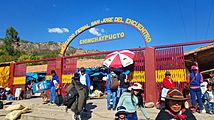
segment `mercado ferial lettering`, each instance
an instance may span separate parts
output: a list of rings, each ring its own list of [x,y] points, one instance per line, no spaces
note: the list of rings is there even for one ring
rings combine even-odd
[[[88,30],[88,29],[99,25],[106,24],[113,24],[111,23],[119,24],[123,24],[130,25],[137,29],[143,37],[145,42],[150,42],[151,40],[150,34],[148,32],[143,25],[136,21],[129,18],[122,19],[124,18],[121,17],[107,17],[109,18],[104,18],[101,20],[96,20],[90,23],[91,24],[86,24],[81,27],[74,32],[74,33],[70,35],[68,39],[64,42],[61,48],[60,54],[64,55],[65,51],[67,48],[67,47],[74,38],[86,30]],[[94,39],[92,40],[88,40],[91,41],[97,41]],[[115,37],[114,35],[113,37]]]
[[[79,43],[80,45],[93,43],[98,42],[100,42],[110,40],[121,39],[125,37],[125,33],[123,32],[119,32],[121,33],[110,34],[98,37],[86,39],[80,40]]]

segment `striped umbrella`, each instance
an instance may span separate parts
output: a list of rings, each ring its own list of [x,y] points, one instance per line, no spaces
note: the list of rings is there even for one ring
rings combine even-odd
[[[104,65],[108,67],[119,68],[128,66],[134,63],[133,62],[133,61],[135,53],[128,50],[123,50],[119,51],[116,51],[112,53],[111,53],[106,56],[104,61],[103,64]]]

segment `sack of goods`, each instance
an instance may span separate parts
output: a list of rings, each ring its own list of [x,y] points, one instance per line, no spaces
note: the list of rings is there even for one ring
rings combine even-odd
[[[19,105],[12,105],[5,109],[6,112],[10,112],[6,115],[5,119],[8,120],[17,120],[15,119],[19,118],[19,116],[22,116],[20,115],[26,113],[31,112],[30,108],[22,106],[23,105],[17,104]]]
[[[33,93],[40,92],[43,90],[47,90],[51,88],[51,85],[49,80],[45,80],[37,83],[35,83],[31,86],[34,86],[32,87],[33,89]]]

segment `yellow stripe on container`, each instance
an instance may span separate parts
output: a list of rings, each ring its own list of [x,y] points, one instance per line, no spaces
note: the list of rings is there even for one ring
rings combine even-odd
[[[171,73],[171,77],[174,82],[186,82],[186,69],[176,69],[172,70],[156,70],[156,82],[162,82],[165,76],[165,72],[168,71]]]
[[[72,74],[68,74],[68,75],[63,74],[62,77],[62,83],[71,83],[72,81],[73,74],[72,76]]]
[[[145,82],[145,71],[135,71],[131,73],[130,76],[130,82]]]
[[[13,84],[14,85],[25,84],[26,82],[26,76],[21,76],[23,77],[14,77]]]

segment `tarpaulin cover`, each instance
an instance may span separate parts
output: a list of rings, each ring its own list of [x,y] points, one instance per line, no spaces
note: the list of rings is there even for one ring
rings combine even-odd
[[[47,90],[51,88],[50,81],[49,80],[46,80],[36,83],[33,84],[33,93],[40,92],[44,90]]]

